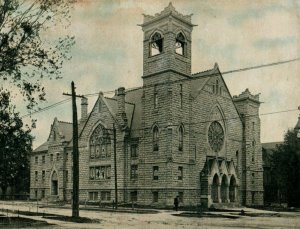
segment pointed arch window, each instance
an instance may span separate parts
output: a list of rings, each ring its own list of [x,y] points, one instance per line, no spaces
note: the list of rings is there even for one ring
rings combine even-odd
[[[179,128],[179,143],[178,147],[179,151],[183,151],[183,140],[184,130],[182,124]]]
[[[150,44],[150,56],[153,56],[161,54],[163,51],[163,38],[161,34],[157,32],[151,37]]]
[[[92,135],[90,139],[90,158],[110,158],[110,146],[109,148],[110,142],[110,137],[108,132],[102,125],[98,125],[100,126],[97,126]]]
[[[184,36],[181,32],[176,36],[175,51],[176,53],[183,56],[185,55],[185,50],[186,46],[185,48],[186,41]]]
[[[159,130],[157,126],[154,126],[153,131],[153,151],[158,151],[159,149]]]

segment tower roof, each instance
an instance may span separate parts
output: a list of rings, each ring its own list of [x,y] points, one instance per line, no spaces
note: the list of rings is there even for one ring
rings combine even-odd
[[[193,26],[191,22],[191,18],[192,14],[188,15],[184,15],[178,12],[172,4],[171,1],[168,6],[164,8],[164,10],[159,13],[156,13],[154,16],[150,15],[143,14],[144,16],[144,21],[142,26],[153,22],[159,19],[170,16],[171,15]]]
[[[246,90],[239,95],[238,96],[234,95],[236,96],[233,96],[233,99],[235,102],[244,100],[248,99],[255,102],[260,103],[259,98],[259,96],[260,94],[253,95],[249,90],[248,87]]]

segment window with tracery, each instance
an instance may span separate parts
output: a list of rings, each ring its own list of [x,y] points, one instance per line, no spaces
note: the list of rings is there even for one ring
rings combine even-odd
[[[133,179],[137,179],[138,177],[138,165],[131,165],[131,169],[130,178]]]
[[[208,130],[208,140],[211,148],[214,152],[218,152],[222,149],[224,142],[224,131],[220,123],[216,121],[215,121],[211,123]]]
[[[184,35],[181,33],[180,33],[176,36],[176,40],[175,47],[176,45],[175,51],[177,54],[182,55],[184,56],[185,54],[185,45],[186,43]]]
[[[157,32],[151,37],[150,46],[150,56],[154,56],[159,54],[162,53],[163,49],[163,38],[161,34]]]
[[[134,159],[138,157],[138,145],[136,144],[132,144],[131,147],[131,158],[135,158]]]
[[[158,151],[159,149],[159,130],[157,126],[156,125],[153,129],[153,151]]]
[[[99,125],[94,131],[90,139],[90,158],[110,158],[110,143],[111,143],[109,134],[105,128],[101,125]]]
[[[90,180],[107,180],[111,179],[111,166],[109,165],[107,166],[96,166],[90,167]]]

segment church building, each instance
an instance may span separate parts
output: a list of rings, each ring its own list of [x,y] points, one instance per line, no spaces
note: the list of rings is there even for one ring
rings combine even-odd
[[[91,202],[112,203],[115,199],[115,177],[117,178],[118,202],[122,204],[131,203],[147,206],[172,206],[174,197],[179,196],[180,206],[203,206],[208,207],[222,205],[234,206],[241,205],[253,206],[263,204],[263,184],[262,149],[260,140],[259,95],[253,95],[247,89],[238,96],[231,96],[217,64],[208,70],[192,74],[191,67],[192,32],[194,25],[191,20],[191,15],[184,15],[176,11],[171,2],[163,11],[153,16],[144,15],[144,22],[140,25],[144,34],[143,43],[143,85],[138,89],[127,90],[123,87],[118,88],[112,98],[105,97],[100,91],[97,101],[88,113],[88,99],[82,97],[81,106],[81,117],[79,121],[79,197],[81,202]],[[45,143],[35,149],[31,156],[31,174],[30,195],[31,199],[42,199],[68,201],[72,198],[72,124],[60,121],[55,118],[51,126],[49,136]],[[114,141],[114,127],[116,131],[116,141]],[[116,147],[116,159],[114,155],[114,147]]]

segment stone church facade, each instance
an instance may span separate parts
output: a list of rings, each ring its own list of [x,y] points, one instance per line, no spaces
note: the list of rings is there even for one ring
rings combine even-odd
[[[210,70],[193,74],[191,72],[191,49],[193,24],[190,15],[182,15],[170,4],[160,13],[154,16],[144,15],[144,21],[141,26],[144,34],[143,45],[143,86],[137,89],[127,90],[122,87],[116,90],[115,96],[111,98],[104,97],[101,92],[90,113],[88,113],[88,100],[83,98],[81,104],[81,117],[79,121],[80,185],[80,201],[101,202],[112,202],[115,198],[115,171],[118,185],[118,202],[123,203],[134,203],[151,206],[172,206],[174,197],[178,195],[182,206],[205,206],[233,204],[250,206],[263,204],[263,179],[262,158],[260,137],[259,96],[251,94],[248,89],[237,96],[231,96],[217,64]],[[72,124],[59,121],[55,117],[47,141],[36,149],[31,156],[31,199],[70,200],[72,193]],[[113,131],[116,127],[116,169],[114,165],[114,146]]]

